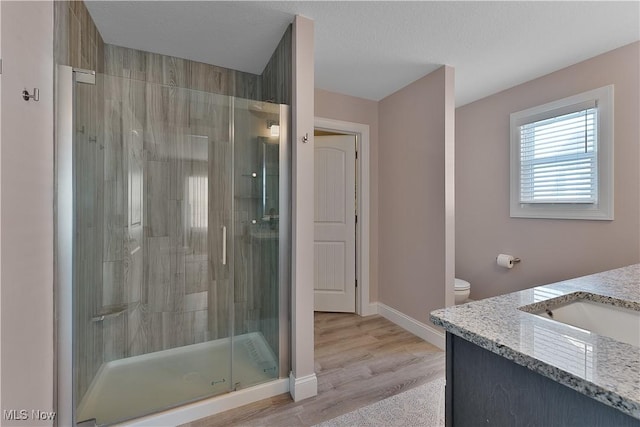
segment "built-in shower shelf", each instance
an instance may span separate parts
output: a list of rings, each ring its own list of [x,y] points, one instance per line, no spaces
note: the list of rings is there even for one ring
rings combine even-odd
[[[94,316],[90,319],[94,322],[100,322],[106,319],[113,318],[117,317],[128,310],[130,304],[120,304],[104,307]]]

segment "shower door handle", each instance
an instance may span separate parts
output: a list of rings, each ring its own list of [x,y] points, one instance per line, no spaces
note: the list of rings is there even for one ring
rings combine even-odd
[[[222,265],[226,265],[227,257],[227,240],[226,236],[227,232],[226,226],[222,226]]]

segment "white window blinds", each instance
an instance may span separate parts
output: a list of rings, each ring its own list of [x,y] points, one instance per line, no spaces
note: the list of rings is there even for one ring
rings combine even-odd
[[[597,203],[598,190],[597,155],[597,107],[594,102],[593,106],[568,113],[519,125],[520,145],[520,203],[534,204],[539,203]]]

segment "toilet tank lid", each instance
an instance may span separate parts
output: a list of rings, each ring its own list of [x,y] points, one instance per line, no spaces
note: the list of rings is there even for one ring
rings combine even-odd
[[[461,279],[455,278],[455,289],[458,290],[463,290],[470,289],[470,283],[467,281]]]

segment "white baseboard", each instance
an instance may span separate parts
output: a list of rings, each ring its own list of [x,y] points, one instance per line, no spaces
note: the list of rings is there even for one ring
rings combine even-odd
[[[404,314],[397,310],[382,303],[381,302],[369,304],[372,305],[377,304],[377,313],[390,321],[428,342],[443,350],[445,349],[445,334],[432,327]]]
[[[276,380],[249,388],[229,393],[219,396],[185,405],[174,409],[163,412],[120,424],[117,426],[144,427],[175,426],[187,423],[260,400],[288,392],[290,382],[287,378]]]
[[[313,397],[317,395],[318,385],[317,378],[315,373],[305,376],[298,378],[297,379],[291,371],[289,381],[289,391],[294,401],[298,401]]]
[[[368,316],[378,314],[378,304],[379,303],[375,302],[374,303],[370,303],[364,306],[360,315],[364,317],[364,316]]]

